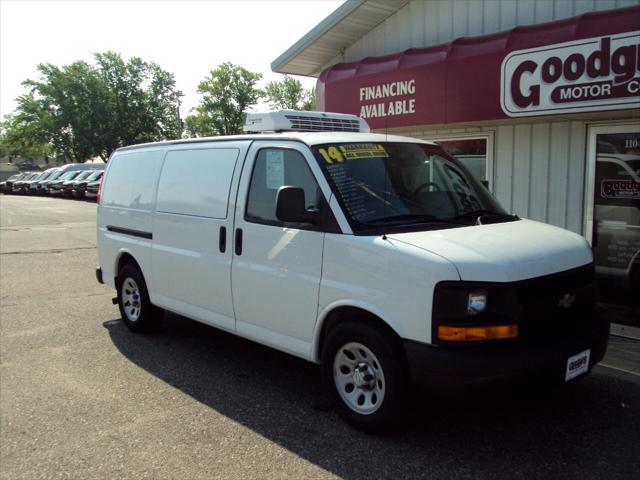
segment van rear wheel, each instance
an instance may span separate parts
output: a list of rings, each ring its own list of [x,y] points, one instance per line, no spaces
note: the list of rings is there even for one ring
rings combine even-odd
[[[135,265],[129,264],[122,267],[118,275],[117,288],[119,309],[123,320],[126,326],[132,331],[138,333],[149,333],[155,331],[160,325],[162,318],[162,310],[151,304],[148,293],[145,281],[140,271]]]
[[[328,394],[335,406],[337,412],[346,422],[355,427],[370,432],[379,432],[388,430],[396,424],[403,410],[408,386],[408,378],[401,350],[392,339],[373,326],[358,322],[349,322],[336,326],[329,334],[322,349],[322,366],[323,380]]]

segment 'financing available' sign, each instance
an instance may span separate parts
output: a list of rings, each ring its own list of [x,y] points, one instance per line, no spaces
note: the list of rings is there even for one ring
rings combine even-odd
[[[513,117],[601,110],[640,108],[640,31],[580,40],[511,52],[503,61],[501,67],[501,108],[507,115]]]

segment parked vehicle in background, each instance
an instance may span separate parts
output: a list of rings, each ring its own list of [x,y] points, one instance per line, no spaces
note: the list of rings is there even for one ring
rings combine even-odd
[[[17,181],[19,181],[27,177],[31,172],[23,172],[14,175],[10,177],[4,182],[0,183],[0,188],[2,193],[9,194],[13,194],[13,184]]]
[[[47,179],[39,182],[36,189],[36,193],[41,194],[47,194],[51,185],[56,182],[66,173],[73,171],[95,170],[104,169],[105,164],[90,164],[86,163],[84,164],[67,164],[57,168]]]
[[[0,182],[0,193],[6,193],[6,188],[8,180],[10,182],[17,180],[20,176],[20,173],[10,176],[7,180]]]
[[[96,181],[91,182],[87,184],[85,192],[85,198],[89,200],[96,200],[98,196],[103,178],[103,176]]]
[[[57,169],[57,167],[53,167],[46,170],[39,175],[34,179],[27,181],[27,188],[25,193],[33,195],[37,193],[37,187],[39,183],[51,177],[51,176]]]
[[[33,180],[42,174],[40,172],[30,172],[27,176],[13,183],[12,189],[12,193],[17,194],[23,194],[27,192],[28,186],[28,182]]]
[[[48,185],[52,182],[58,179],[64,172],[62,169],[64,167],[57,167],[47,178],[37,181],[33,186],[33,193],[37,195],[43,195],[48,193]]]
[[[57,179],[48,184],[48,193],[51,195],[62,195],[62,188],[64,183],[77,177],[83,171],[77,170],[71,170],[73,171],[68,171],[64,173]]]
[[[71,193],[74,198],[84,198],[85,194],[88,184],[96,181],[100,179],[104,174],[104,170],[99,170],[93,172],[83,180],[78,180],[74,182],[74,185]]]
[[[72,197],[72,192],[75,187],[76,183],[81,182],[93,173],[93,171],[86,170],[88,171],[83,171],[78,174],[73,178],[69,180],[64,181],[60,186],[61,194],[68,197]]]

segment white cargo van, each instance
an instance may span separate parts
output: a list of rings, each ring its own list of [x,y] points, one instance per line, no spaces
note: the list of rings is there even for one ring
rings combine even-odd
[[[115,288],[123,322],[136,333],[155,330],[165,309],[320,364],[329,392],[344,419],[361,428],[373,430],[389,426],[399,414],[411,384],[443,376],[449,378],[478,378],[520,375],[544,371],[568,381],[587,373],[605,354],[609,326],[594,315],[595,283],[591,248],[581,236],[562,229],[509,215],[467,169],[435,144],[404,137],[370,134],[364,120],[348,115],[299,112],[248,115],[247,130],[279,132],[147,144],[118,149],[108,163],[99,200],[97,223],[99,261],[97,279]]]

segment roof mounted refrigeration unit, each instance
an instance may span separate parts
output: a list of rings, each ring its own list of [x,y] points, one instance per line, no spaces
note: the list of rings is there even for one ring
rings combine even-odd
[[[247,133],[290,132],[358,132],[367,133],[371,131],[365,120],[357,116],[349,114],[302,111],[284,110],[275,112],[255,113],[247,113],[243,130]]]

